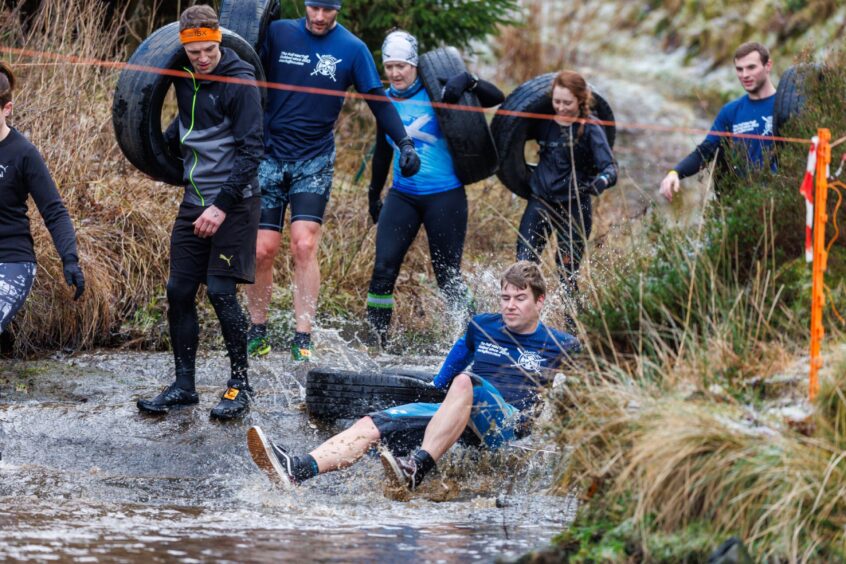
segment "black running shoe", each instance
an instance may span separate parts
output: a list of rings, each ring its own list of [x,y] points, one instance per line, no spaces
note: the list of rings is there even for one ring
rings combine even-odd
[[[293,459],[284,449],[272,443],[258,426],[252,426],[247,433],[247,442],[249,451],[256,465],[269,477],[271,481],[285,488],[298,484],[293,474]]]
[[[167,387],[159,394],[155,398],[148,400],[144,399],[138,400],[136,405],[140,411],[153,414],[165,414],[169,412],[170,408],[175,407],[197,404],[199,400],[198,395],[195,391],[188,391],[179,387],[174,383]]]
[[[380,448],[380,458],[388,480],[393,487],[403,487],[413,492],[422,481],[423,476],[418,473],[417,463],[412,456],[402,457],[395,457],[389,449],[385,448]]]
[[[244,415],[249,411],[250,401],[250,397],[253,391],[246,380],[234,379],[230,379],[227,384],[227,389],[221,398],[220,402],[212,409],[210,414],[212,418],[224,420],[228,420],[240,417]]]

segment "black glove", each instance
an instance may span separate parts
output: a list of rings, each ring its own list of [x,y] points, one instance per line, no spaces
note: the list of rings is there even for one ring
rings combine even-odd
[[[402,176],[407,177],[413,176],[419,171],[421,163],[414,146],[413,140],[409,137],[407,137],[400,141],[398,145],[400,152],[399,165]]]
[[[608,180],[604,176],[600,175],[595,178],[588,188],[588,192],[593,195],[598,196],[608,187]]]
[[[369,213],[374,225],[378,223],[379,216],[382,208],[382,202],[379,196],[379,191],[371,189],[368,196],[369,204],[368,209]]]
[[[74,261],[72,262],[68,262],[63,265],[63,272],[65,280],[69,286],[74,286],[76,289],[73,299],[78,300],[82,295],[85,289],[84,275],[78,263]]]
[[[442,102],[453,104],[457,102],[465,91],[472,90],[476,86],[478,79],[467,71],[464,71],[449,79],[446,83],[442,91]]]

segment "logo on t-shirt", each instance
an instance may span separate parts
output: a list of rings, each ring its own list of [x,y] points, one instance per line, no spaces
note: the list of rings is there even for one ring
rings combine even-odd
[[[322,55],[315,53],[318,58],[318,62],[314,70],[311,74],[312,77],[316,74],[329,77],[336,82],[336,78],[335,74],[338,63],[342,62],[342,59],[338,59],[330,55]]]
[[[424,143],[428,143],[433,145],[437,143],[438,139],[436,136],[423,131],[423,128],[431,122],[433,118],[431,115],[423,115],[418,117],[411,123],[405,125],[407,133],[411,138],[419,140]]]
[[[0,178],[4,178],[8,165],[0,165]]]
[[[490,355],[497,358],[504,357],[508,357],[508,350],[504,347],[497,345],[497,344],[485,341],[479,344],[477,349],[477,353],[481,355]]]
[[[761,116],[764,121],[764,128],[761,135],[773,135],[773,116]]]
[[[311,62],[310,56],[308,55],[293,53],[285,51],[281,51],[278,60],[279,63],[296,65],[297,66],[303,66]]]
[[[528,372],[536,372],[540,370],[543,359],[538,353],[531,351],[522,351],[518,360],[518,366]]]
[[[759,127],[759,123],[756,119],[747,121],[735,124],[732,127],[732,132],[736,134],[745,134],[756,131]]]

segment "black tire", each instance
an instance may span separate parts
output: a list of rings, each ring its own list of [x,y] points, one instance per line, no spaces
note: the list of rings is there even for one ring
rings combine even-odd
[[[278,18],[280,10],[279,0],[222,0],[219,15],[220,26],[236,33],[246,40],[258,52],[270,22]]]
[[[805,105],[806,95],[806,83],[816,73],[819,80],[823,80],[823,68],[818,65],[804,64],[790,67],[782,76],[779,81],[774,102],[773,121],[773,132],[775,136],[780,136],[784,127],[791,118],[799,114]]]
[[[457,177],[465,185],[481,181],[495,173],[499,164],[496,148],[484,114],[479,111],[470,111],[435,107],[439,125],[446,139],[453,161]],[[448,79],[467,70],[459,53],[454,47],[446,47],[427,52],[421,56],[419,62],[419,76],[432,102],[442,102],[442,88]],[[481,107],[478,97],[471,92],[465,92],[456,104],[477,108]]]
[[[358,418],[373,412],[408,403],[421,402],[442,402],[446,393],[431,386],[433,375],[418,372],[406,371],[390,373],[357,372],[319,368],[311,370],[308,374],[306,385],[306,405],[309,416],[318,419],[328,421],[339,419]]]
[[[173,81],[173,77],[143,69],[135,70],[128,68],[121,71],[115,91],[112,110],[112,119],[118,144],[127,159],[142,172],[157,180],[179,186],[183,185],[183,168],[181,158],[177,155],[172,155],[165,145],[161,124],[162,109],[165,96]],[[127,63],[136,66],[180,70],[189,64],[179,39],[178,23],[174,22],[155,31],[140,45]],[[254,67],[257,80],[264,81],[264,74],[260,60],[254,49],[243,38],[224,28],[222,46],[233,50],[244,60]],[[265,88],[260,88],[263,103],[266,95]]]
[[[497,174],[501,182],[513,193],[525,199],[530,196],[529,180],[533,168],[526,163],[524,150],[530,122],[527,118],[498,114],[492,120],[491,129],[500,157],[500,166]],[[501,106],[501,110],[538,114],[554,114],[550,94],[552,82],[557,73],[548,73],[534,78],[522,84],[507,97]],[[607,101],[592,87],[592,92],[594,100],[593,113],[600,120],[614,122],[614,113]],[[603,126],[609,145],[613,148],[616,136],[616,127],[612,124]]]

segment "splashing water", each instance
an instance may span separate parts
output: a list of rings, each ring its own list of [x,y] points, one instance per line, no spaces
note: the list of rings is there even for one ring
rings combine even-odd
[[[217,560],[396,560],[410,557],[446,561],[514,556],[544,543],[573,519],[576,505],[572,498],[549,495],[555,454],[512,449],[489,455],[471,448],[450,451],[425,489],[407,501],[397,501],[383,486],[383,470],[372,455],[347,471],[319,477],[290,492],[275,489],[251,461],[244,436],[249,426],[259,424],[274,438],[299,453],[312,449],[338,428],[317,428],[304,414],[303,389],[306,369],[292,366],[285,355],[275,353],[250,365],[256,398],[250,414],[238,423],[222,424],[209,420],[208,413],[222,392],[228,375],[228,360],[219,352],[198,358],[199,405],[176,410],[162,419],[142,416],[133,404],[137,398],[150,396],[169,381],[173,365],[169,353],[112,353],[85,354],[73,358],[26,363],[8,362],[0,367],[0,474],[0,527],[4,532],[0,559]],[[317,340],[321,364],[356,369],[371,369],[378,365],[363,352],[346,346],[336,331],[322,331]],[[432,358],[401,359],[431,371],[437,368]],[[381,365],[399,364],[397,357],[379,356]]]

